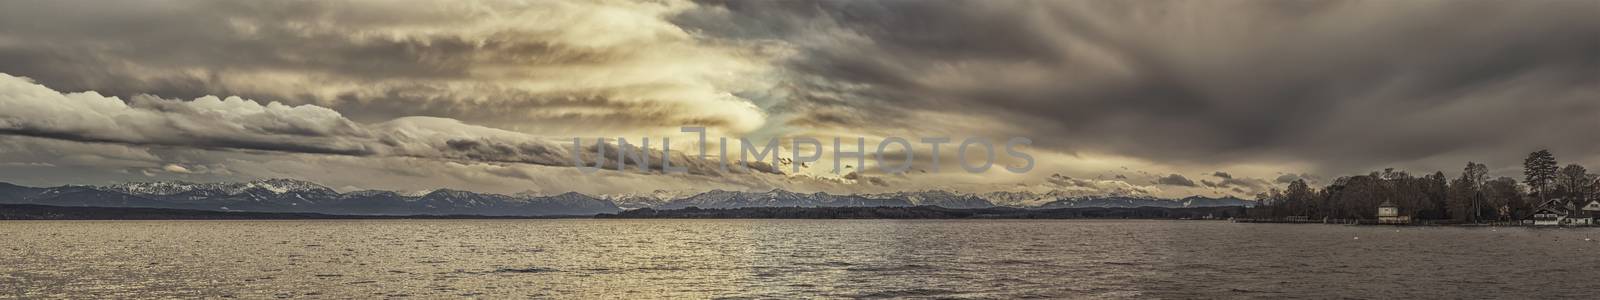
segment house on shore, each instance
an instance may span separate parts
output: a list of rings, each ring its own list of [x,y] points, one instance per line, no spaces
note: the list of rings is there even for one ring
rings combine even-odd
[[[1566,216],[1565,212],[1555,208],[1539,208],[1534,211],[1530,217],[1526,219],[1531,225],[1538,226],[1558,226],[1564,221]]]
[[[1549,200],[1537,207],[1527,220],[1533,226],[1589,226],[1595,224],[1595,218],[1600,215],[1600,200],[1590,202],[1581,208],[1578,203],[1557,198]]]
[[[1577,215],[1571,225],[1595,225],[1600,224],[1600,200],[1594,200],[1575,211]]]
[[[1378,208],[1378,224],[1408,224],[1412,222],[1410,216],[1400,214],[1399,207],[1391,201],[1385,200]]]

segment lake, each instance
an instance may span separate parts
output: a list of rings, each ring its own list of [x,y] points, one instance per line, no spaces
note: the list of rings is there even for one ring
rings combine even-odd
[[[1241,224],[1216,221],[974,220],[626,220],[562,219],[554,220],[190,221],[3,221],[0,230],[0,297],[132,297],[347,298],[403,297],[706,298],[883,297],[1000,298],[1590,298],[1600,291],[1600,229],[1393,227],[1304,224]]]

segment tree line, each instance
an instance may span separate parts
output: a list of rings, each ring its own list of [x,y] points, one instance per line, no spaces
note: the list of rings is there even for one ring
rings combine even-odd
[[[1600,198],[1600,176],[1591,173],[1582,165],[1572,164],[1560,167],[1552,152],[1541,150],[1529,154],[1524,163],[1523,181],[1508,177],[1489,178],[1487,165],[1469,161],[1458,178],[1448,178],[1441,172],[1416,176],[1403,171],[1389,169],[1364,175],[1341,177],[1322,189],[1311,188],[1303,179],[1293,181],[1284,190],[1276,188],[1256,196],[1260,204],[1249,212],[1251,217],[1280,217],[1302,216],[1314,219],[1375,219],[1378,205],[1388,200],[1399,207],[1402,213],[1416,219],[1445,220],[1468,223],[1519,220],[1530,214],[1541,204],[1551,199],[1565,199],[1581,205]]]
[[[624,211],[614,214],[598,214],[595,218],[696,218],[719,219],[1222,219],[1244,217],[1245,209],[1237,206],[1169,208],[1159,207],[1088,207],[1045,209],[1024,209],[1001,207],[957,209],[932,206],[890,207],[886,206],[872,207],[849,206],[845,207],[754,207],[701,209],[697,207],[658,210],[649,208]]]

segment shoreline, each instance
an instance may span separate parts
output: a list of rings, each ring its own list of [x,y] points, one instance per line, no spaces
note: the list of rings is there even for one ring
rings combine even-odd
[[[1313,220],[1282,220],[1242,218],[1229,221],[1236,223],[1294,224],[1346,225],[1351,226],[1383,226],[1406,227],[1519,227],[1542,228],[1600,228],[1600,226],[1590,225],[1539,225],[1527,224],[1511,221],[1507,221],[1487,223],[1443,223],[1438,220],[1429,220],[1419,223],[1379,223],[1376,219],[1327,221]]]
[[[0,204],[0,221],[133,221],[196,220],[528,220],[551,219],[690,219],[713,220],[765,219],[774,220],[1156,220],[1179,221],[1225,221],[1233,223],[1417,227],[1519,227],[1542,228],[1600,228],[1600,226],[1540,226],[1507,222],[1485,223],[1443,223],[1431,221],[1402,224],[1379,223],[1375,220],[1297,220],[1242,218],[1236,216],[1245,210],[1241,207],[1160,208],[1156,207],[1116,208],[1090,207],[1082,208],[1028,209],[999,207],[954,209],[934,206],[899,207],[755,207],[712,209],[690,208],[659,210],[649,208],[591,215],[498,216],[490,215],[361,215],[291,212],[253,212],[124,207],[78,207],[25,204]]]

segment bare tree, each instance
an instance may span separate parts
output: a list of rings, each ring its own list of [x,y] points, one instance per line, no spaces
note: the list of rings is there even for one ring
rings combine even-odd
[[[1560,169],[1556,176],[1554,181],[1556,194],[1568,200],[1586,203],[1590,198],[1596,179],[1596,175],[1588,173],[1585,167],[1575,164],[1571,164]]]

